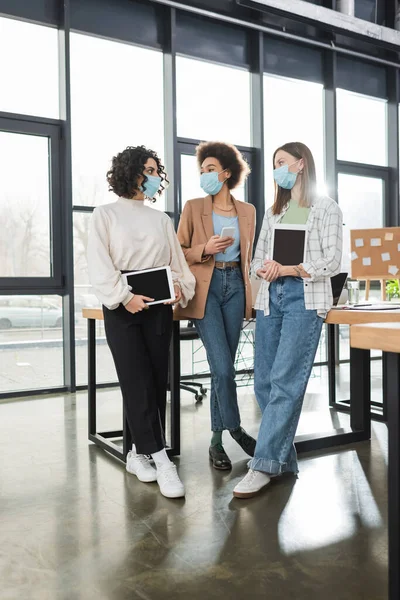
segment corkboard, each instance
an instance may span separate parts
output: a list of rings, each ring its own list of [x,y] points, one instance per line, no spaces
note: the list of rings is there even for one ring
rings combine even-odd
[[[392,227],[388,228],[350,230],[351,241],[351,276],[355,279],[396,279],[400,278],[400,227]]]

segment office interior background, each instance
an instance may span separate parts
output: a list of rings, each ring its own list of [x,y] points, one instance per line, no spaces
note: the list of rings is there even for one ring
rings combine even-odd
[[[171,185],[154,207],[167,212],[177,225],[185,200],[202,195],[194,153],[196,145],[203,140],[217,139],[238,145],[253,171],[246,185],[235,196],[256,206],[258,234],[265,211],[273,202],[272,153],[281,143],[298,140],[307,144],[315,155],[320,192],[336,199],[344,213],[344,271],[350,271],[349,230],[399,225],[399,48],[378,38],[373,27],[379,24],[394,30],[399,9],[395,0],[355,0],[355,15],[365,23],[364,31],[356,35],[280,9],[245,0],[200,0],[192,2],[137,0],[0,0],[0,338],[0,402],[19,402],[23,413],[26,398],[86,391],[88,382],[87,329],[81,308],[99,305],[88,284],[86,249],[89,220],[94,207],[114,200],[104,179],[112,156],[127,146],[144,144],[162,155]],[[348,398],[349,327],[339,326],[336,333],[337,400]],[[98,387],[112,390],[118,381],[101,322],[97,324]],[[382,418],[381,353],[372,352],[373,401],[376,420]],[[324,381],[328,355],[328,337],[324,328],[313,376]],[[206,369],[200,348],[198,362],[182,356],[182,373]],[[337,9],[336,0],[303,0],[311,6]]]
[[[0,143],[2,182],[0,201],[2,227],[0,275],[0,343],[2,351],[0,398],[54,391],[74,391],[87,384],[86,324],[81,317],[81,308],[98,304],[89,287],[85,252],[89,220],[94,206],[113,200],[104,178],[112,156],[127,145],[145,144],[163,156],[172,185],[155,206],[178,220],[185,200],[201,195],[193,149],[200,140],[217,139],[233,142],[242,150],[253,170],[245,189],[237,190],[237,196],[256,205],[258,230],[265,210],[273,200],[272,153],[277,146],[289,140],[301,140],[310,147],[316,158],[320,190],[339,201],[345,220],[344,270],[349,270],[349,229],[398,225],[399,87],[398,55],[395,48],[389,48],[368,35],[352,37],[291,15],[256,10],[255,3],[221,0],[184,3],[87,0],[21,2],[2,0],[0,6],[1,93],[0,98]],[[396,4],[391,0],[355,0],[356,16],[369,22],[395,27]],[[100,384],[115,383],[116,377],[101,329],[97,335],[101,363]],[[321,1],[310,3],[331,8],[336,0]],[[317,361],[326,362],[324,339]],[[336,361],[348,359],[345,343]]]

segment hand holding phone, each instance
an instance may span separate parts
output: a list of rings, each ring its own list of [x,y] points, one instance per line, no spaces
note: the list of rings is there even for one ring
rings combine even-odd
[[[229,247],[234,243],[235,235],[236,231],[234,227],[223,227],[221,232],[220,239],[228,241],[229,238],[229,243],[222,252],[225,254],[228,247]]]
[[[220,235],[215,235],[210,238],[207,243],[204,250],[204,255],[214,255],[220,253],[224,253],[228,247],[234,243],[235,228],[223,228]],[[226,235],[225,232],[226,230],[233,235]]]

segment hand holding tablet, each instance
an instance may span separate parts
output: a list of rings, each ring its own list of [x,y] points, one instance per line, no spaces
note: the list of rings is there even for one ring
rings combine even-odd
[[[131,300],[125,305],[125,309],[130,313],[135,314],[144,310],[149,310],[148,302],[154,300],[154,299],[141,295],[135,294]]]
[[[268,282],[272,282],[276,280],[280,275],[282,265],[275,260],[265,260],[262,268],[257,271],[258,276]]]
[[[145,299],[148,306],[168,302],[175,303],[176,297],[172,276],[171,268],[167,266],[137,271],[129,272],[122,275],[126,280],[133,294],[142,296]]]

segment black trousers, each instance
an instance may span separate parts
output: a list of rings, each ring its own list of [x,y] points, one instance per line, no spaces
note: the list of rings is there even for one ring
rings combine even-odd
[[[123,398],[126,417],[133,441],[139,454],[152,454],[165,448],[165,439],[164,434],[168,377],[169,350],[172,331],[172,306],[159,304],[135,314],[128,312],[122,304],[115,311],[103,307],[106,337],[114,360]]]

